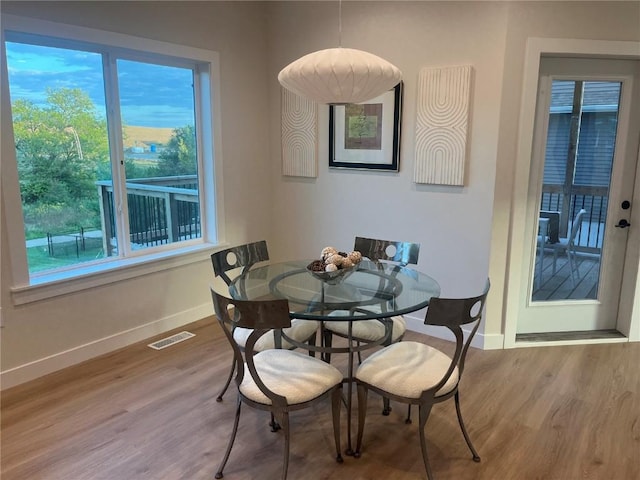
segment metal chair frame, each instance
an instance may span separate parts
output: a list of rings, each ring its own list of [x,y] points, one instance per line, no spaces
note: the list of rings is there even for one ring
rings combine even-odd
[[[576,281],[580,279],[580,276],[576,259],[576,250],[575,245],[577,236],[582,225],[582,218],[588,212],[584,209],[580,209],[572,223],[571,229],[567,238],[560,238],[558,242],[550,245],[553,250],[553,264],[552,275],[555,275],[558,253],[566,252],[571,272],[571,277],[572,287],[575,287]]]
[[[231,286],[233,279],[229,277],[228,272],[235,269],[241,268],[240,275],[252,268],[254,264],[269,260],[268,251],[266,241],[262,240],[257,242],[247,244],[233,247],[211,254],[211,260],[215,276],[220,276],[228,286]],[[230,370],[224,385],[222,389],[216,398],[216,402],[222,402],[224,396],[232,380],[235,369],[235,362],[232,361]],[[239,288],[244,290],[244,283],[240,282]]]
[[[244,273],[252,268],[255,264],[269,260],[269,256],[266,241],[262,240],[257,242],[242,245],[229,248],[212,254],[211,259],[215,275],[221,277],[228,286],[231,286],[237,276],[232,279],[228,274],[231,270],[241,269],[238,275],[239,279],[233,286],[239,290],[239,296],[245,297],[245,285],[243,277]],[[235,368],[235,364],[233,361],[226,381],[220,393],[216,398],[216,402],[221,402],[231,382]],[[274,332],[274,342],[277,348],[281,346],[281,341],[280,329]],[[311,345],[315,345],[316,339],[315,333],[308,338],[302,339]],[[275,422],[271,427],[275,432],[279,427]],[[314,351],[310,351],[310,355],[314,355]]]
[[[362,256],[376,262],[383,261],[387,261],[397,263],[401,266],[405,266],[409,264],[417,264],[419,254],[420,244],[416,243],[400,241],[393,241],[367,238],[363,237],[355,237],[354,249],[360,252]],[[394,247],[394,252],[392,255],[388,254],[389,247]]]
[[[212,288],[211,293],[217,318],[234,352],[234,363],[237,373],[235,380],[238,387],[237,405],[231,437],[223,458],[215,475],[216,479],[223,478],[223,470],[229,458],[238,429],[242,402],[256,409],[267,411],[280,423],[285,436],[282,480],[286,479],[289,465],[290,435],[289,412],[306,408],[328,397],[331,397],[333,428],[337,462],[342,463],[340,440],[340,406],[342,399],[342,379],[331,388],[309,401],[296,404],[288,404],[286,397],[277,394],[268,388],[260,377],[254,362],[254,347],[257,340],[274,329],[282,329],[291,326],[288,303],[286,299],[251,301],[232,300],[217,293]],[[260,390],[269,400],[271,404],[258,403],[244,396],[239,389],[247,370]],[[234,339],[233,332],[234,327],[240,327],[253,329],[243,350]],[[230,305],[234,310],[233,317],[230,313]]]
[[[361,237],[355,237],[354,250],[358,251],[362,254],[363,258],[367,258],[377,264],[384,262],[396,263],[398,266],[398,271],[402,268],[410,264],[417,265],[420,247],[420,244],[411,242],[384,240]],[[325,346],[331,347],[333,334],[348,339],[349,337],[339,332],[332,331],[323,327],[322,330],[322,338]],[[386,329],[389,333],[389,338],[383,345],[388,345],[395,342],[391,340],[393,324],[391,317],[377,320],[386,324]],[[388,399],[384,398],[382,415],[389,415],[391,409]],[[351,339],[356,342],[359,348],[361,343],[371,341],[369,340],[351,336]],[[362,362],[361,352],[358,349],[358,362]],[[403,334],[394,341],[401,341],[405,335]],[[325,359],[330,362],[330,354],[325,354]],[[383,283],[385,280],[381,277],[379,282]],[[394,251],[390,254],[390,248]]]
[[[409,264],[417,264],[420,246],[418,243],[373,239],[362,237],[356,237],[353,249],[358,251],[362,254],[363,258],[367,258],[378,265],[381,261],[388,262],[393,262],[398,264],[399,270]],[[349,338],[338,332],[333,332],[327,329],[323,329],[323,339],[327,347],[330,347],[332,343],[332,336],[335,335],[345,338]],[[352,337],[357,343],[370,341],[369,340]],[[390,246],[394,249],[394,253],[391,255],[387,252]],[[380,319],[380,321],[390,323],[390,319]],[[384,278],[380,277],[380,282],[385,282]],[[391,337],[389,340],[385,345],[391,344]],[[360,351],[358,353],[359,361],[361,361]],[[395,341],[400,341],[403,337],[401,336]],[[330,362],[330,356],[325,359]]]
[[[233,279],[229,277],[228,272],[235,269],[242,268],[240,275],[249,270],[257,263],[268,261],[269,257],[266,241],[260,241],[233,247],[211,254],[211,259],[213,268],[215,275],[221,277],[227,285],[233,284]],[[240,288],[244,288],[244,285],[241,281]]]
[[[433,474],[429,463],[424,429],[433,405],[454,397],[457,416],[461,430],[474,461],[480,462],[480,457],[472,443],[462,418],[459,397],[459,384],[463,374],[467,352],[474,336],[479,326],[490,286],[488,279],[484,291],[480,296],[459,299],[443,298],[433,298],[429,305],[425,319],[425,325],[440,326],[448,328],[454,335],[456,340],[455,352],[451,360],[450,365],[441,380],[432,387],[422,392],[419,398],[410,398],[396,395],[359,380],[356,371],[356,378],[358,393],[358,432],[356,450],[356,456],[360,456],[366,415],[368,391],[373,391],[385,397],[406,404],[419,406],[419,431],[422,456],[428,479],[433,480]],[[458,382],[452,390],[440,396],[436,396],[437,392],[446,384],[456,368],[458,369]],[[473,325],[466,338],[461,325]],[[423,367],[428,369],[428,364]]]

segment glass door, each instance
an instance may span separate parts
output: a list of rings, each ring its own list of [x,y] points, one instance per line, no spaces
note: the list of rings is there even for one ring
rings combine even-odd
[[[574,58],[543,57],[541,61],[535,131],[532,158],[531,192],[530,221],[534,224],[527,299],[521,306],[518,318],[517,338],[530,333],[575,332],[615,330],[627,241],[638,148],[639,111],[630,107],[638,100],[639,61]]]
[[[542,186],[539,204],[539,237],[537,243],[532,301],[542,301],[598,299],[601,258],[607,222],[607,212],[619,113],[619,105],[622,81],[552,80]]]

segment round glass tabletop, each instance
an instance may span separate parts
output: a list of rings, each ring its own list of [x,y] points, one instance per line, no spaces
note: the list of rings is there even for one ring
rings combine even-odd
[[[301,260],[276,263],[254,268],[234,280],[229,289],[231,296],[236,299],[251,300],[270,298],[288,298],[291,317],[318,320],[345,320],[382,318],[404,314],[422,309],[427,306],[431,298],[440,294],[439,284],[432,278],[414,269],[382,262],[378,263],[364,260],[352,271],[345,275],[324,281],[305,268],[312,260]]]

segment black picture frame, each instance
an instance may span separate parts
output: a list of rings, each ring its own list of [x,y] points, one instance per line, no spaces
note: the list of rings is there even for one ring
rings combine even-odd
[[[399,171],[400,143],[403,90],[403,84],[401,81],[392,89],[369,101],[357,104],[337,105],[330,105],[329,114],[329,167],[340,169],[358,169],[392,171]]]

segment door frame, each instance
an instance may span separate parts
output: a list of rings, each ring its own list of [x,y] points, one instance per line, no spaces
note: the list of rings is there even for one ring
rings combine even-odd
[[[516,336],[519,307],[527,290],[522,283],[525,276],[522,271],[524,254],[528,255],[527,230],[527,208],[532,200],[528,197],[536,193],[529,190],[531,171],[540,62],[543,55],[553,55],[607,58],[623,58],[633,60],[640,60],[640,42],[624,41],[611,41],[541,38],[531,37],[527,41],[524,63],[523,86],[519,121],[513,194],[512,194],[504,309],[504,348],[510,348],[533,345],[529,342],[516,342]],[[623,277],[617,323],[617,329],[627,336],[623,341],[640,341],[640,248],[629,248],[633,245],[640,245],[640,227],[629,231],[628,246],[625,258],[625,271]],[[635,208],[630,221],[640,225],[640,167],[636,173],[636,185],[633,197]],[[586,343],[584,341],[536,342],[535,345]],[[604,342],[613,340],[596,340],[589,343]]]

